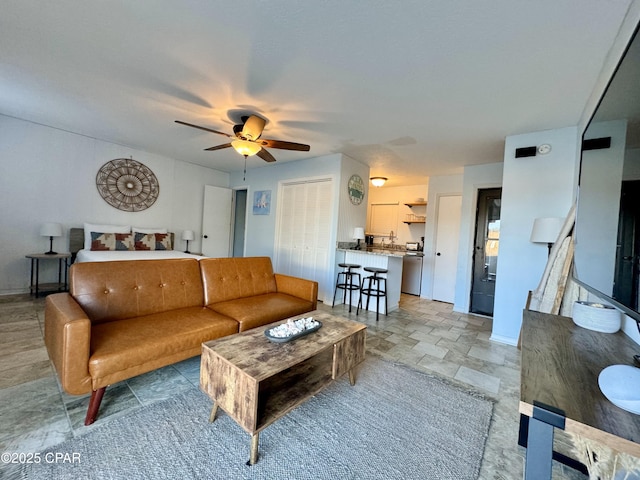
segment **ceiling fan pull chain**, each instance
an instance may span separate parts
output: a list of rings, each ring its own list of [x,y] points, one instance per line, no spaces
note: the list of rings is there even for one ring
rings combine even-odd
[[[247,155],[244,155],[244,161],[245,159],[244,166],[243,177],[243,181],[247,180],[246,179],[246,169],[247,159]]]

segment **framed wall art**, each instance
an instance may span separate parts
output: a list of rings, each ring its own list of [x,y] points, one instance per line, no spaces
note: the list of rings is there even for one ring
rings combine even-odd
[[[132,159],[120,158],[105,163],[98,172],[96,178],[96,186],[102,198],[112,206],[120,210],[130,212],[142,211],[152,206],[159,196],[159,185],[155,174],[143,164]]]
[[[254,192],[253,209],[253,215],[270,215],[271,199],[271,190],[263,190]]]

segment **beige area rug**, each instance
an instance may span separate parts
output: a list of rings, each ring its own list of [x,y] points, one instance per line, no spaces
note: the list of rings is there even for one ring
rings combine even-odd
[[[439,479],[474,479],[478,477],[493,409],[492,402],[433,376],[374,357],[369,357],[358,369],[356,385],[352,387],[345,376],[260,433],[259,460],[254,466],[247,466],[251,437],[220,409],[214,424],[207,423],[212,401],[197,389],[142,409],[127,417],[115,419],[81,436],[41,452],[41,457],[69,454],[80,460],[74,463],[42,463],[29,465],[18,475],[27,479],[248,479]]]

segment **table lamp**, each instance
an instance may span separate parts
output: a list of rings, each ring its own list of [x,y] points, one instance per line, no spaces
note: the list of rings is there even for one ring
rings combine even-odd
[[[354,236],[353,238],[357,240],[357,244],[355,248],[357,250],[361,250],[360,241],[365,239],[364,231],[364,227],[355,227],[354,230]]]
[[[62,236],[62,225],[59,223],[44,223],[41,228],[40,233],[41,236],[48,236],[50,240],[50,250],[44,253],[52,256],[58,253],[52,250],[52,245],[53,241],[53,237],[57,237]]]
[[[190,230],[184,230],[182,233],[182,239],[186,241],[186,249],[184,253],[190,253],[189,250],[189,241],[195,240],[194,239],[194,232]]]
[[[549,252],[549,255],[553,244],[556,241],[564,222],[564,218],[550,217],[546,217],[542,218],[535,218],[530,239],[531,243],[547,243]]]

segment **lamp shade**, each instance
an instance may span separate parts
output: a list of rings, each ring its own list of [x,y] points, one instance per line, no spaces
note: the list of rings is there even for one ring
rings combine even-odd
[[[541,218],[535,218],[531,234],[530,241],[534,243],[554,243],[557,239],[564,222],[564,218],[554,217],[545,217]]]
[[[252,156],[258,153],[262,149],[261,145],[255,142],[245,140],[237,139],[231,142],[232,147],[240,154],[246,156]]]
[[[190,241],[194,240],[194,232],[190,230],[184,230],[182,233],[182,240],[185,240]]]
[[[44,223],[41,228],[40,233],[41,236],[56,237],[62,236],[62,225],[59,223],[52,223]]]
[[[364,228],[362,227],[355,227],[354,230],[353,238],[359,240],[363,240],[365,237],[364,232]]]
[[[370,180],[372,184],[376,187],[380,187],[384,185],[384,183],[389,179],[385,177],[371,177]]]

